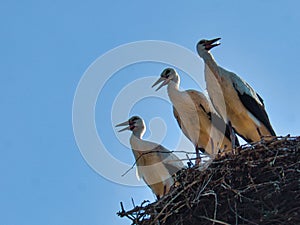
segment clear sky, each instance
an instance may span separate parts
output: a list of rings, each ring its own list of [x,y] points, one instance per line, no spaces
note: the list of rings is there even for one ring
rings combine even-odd
[[[75,141],[72,125],[72,105],[77,85],[87,68],[100,56],[119,45],[142,40],[161,40],[175,43],[189,49],[194,52],[197,41],[203,38],[222,37],[221,45],[211,51],[219,64],[235,72],[247,80],[264,99],[271,122],[278,135],[299,135],[300,122],[299,115],[299,95],[300,71],[299,67],[300,37],[300,3],[296,0],[276,1],[266,0],[244,1],[108,1],[43,1],[31,0],[25,1],[5,0],[0,2],[0,63],[1,67],[0,84],[1,123],[0,137],[0,225],[77,225],[130,224],[130,220],[118,218],[115,213],[120,209],[119,202],[123,201],[127,209],[131,208],[131,196],[138,205],[144,199],[154,200],[153,195],[147,187],[132,187],[109,181],[94,171],[83,158]],[[112,104],[120,89],[129,83],[144,76],[157,76],[167,65],[144,63],[130,66],[118,72],[109,80],[99,96],[96,107],[96,120],[97,130],[108,150],[114,157],[129,164],[134,162],[132,152],[119,142],[120,136],[127,141],[131,132],[126,132],[116,135],[111,118]],[[132,108],[130,115],[137,114],[143,117],[148,125],[150,120],[155,117],[163,118],[168,128],[163,144],[173,151],[180,132],[171,113],[171,107],[168,102],[155,99],[150,100],[144,99]],[[181,87],[185,89],[198,87],[190,79],[183,74]],[[122,123],[129,115],[125,115],[117,120]],[[199,76],[203,76],[203,71],[199,70]],[[151,136],[148,131],[145,138]],[[160,92],[167,92],[164,87]]]

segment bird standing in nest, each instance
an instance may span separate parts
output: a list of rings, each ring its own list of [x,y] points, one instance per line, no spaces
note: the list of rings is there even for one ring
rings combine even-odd
[[[142,178],[145,182],[151,189],[158,199],[160,198],[169,192],[170,188],[174,183],[174,179],[172,176],[178,171],[185,167],[182,162],[177,156],[167,149],[161,145],[148,141],[142,139],[143,136],[146,130],[145,122],[141,118],[137,116],[133,116],[127,121],[116,125],[116,127],[123,126],[127,126],[119,131],[120,132],[127,130],[131,130],[132,134],[130,138],[130,142],[134,156],[136,161],[137,169],[137,177]]]
[[[232,137],[235,131],[245,140],[248,142],[260,141],[263,136],[276,136],[268,117],[263,100],[254,90],[251,86],[236,74],[228,71],[218,65],[210,52],[211,49],[219,45],[220,38],[209,40],[202,40],[197,43],[197,51],[200,57],[204,60],[205,66],[205,78],[207,86],[207,90],[212,103],[216,110],[231,127],[230,131]]]
[[[196,164],[199,165],[200,161],[200,157],[199,153],[200,151],[209,155],[212,156],[216,155],[220,150],[224,152],[231,150],[231,144],[229,127],[223,120],[214,110],[209,103],[206,97],[200,92],[193,90],[179,91],[180,77],[174,68],[166,68],[161,74],[159,79],[151,86],[153,87],[161,83],[157,90],[166,85],[167,87],[168,95],[173,105],[173,113],[181,129],[187,138],[192,142],[195,147],[196,153]],[[235,135],[236,142],[239,143],[237,138]]]

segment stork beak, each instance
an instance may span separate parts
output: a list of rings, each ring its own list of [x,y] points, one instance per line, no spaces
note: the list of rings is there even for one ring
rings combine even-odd
[[[126,126],[128,126],[118,131],[119,132],[125,131],[126,130],[130,130],[130,125],[128,121],[121,123],[115,126],[115,127]]]
[[[169,82],[169,80],[162,77],[160,77],[152,86],[152,88],[161,82],[163,83],[154,91],[157,91],[162,87],[168,84]]]
[[[206,51],[207,50],[209,50],[221,44],[217,42],[222,38],[214,38],[216,39],[208,40],[205,44]]]

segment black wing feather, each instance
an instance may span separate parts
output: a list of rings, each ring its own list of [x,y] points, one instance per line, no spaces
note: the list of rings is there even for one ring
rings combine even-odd
[[[264,105],[264,101],[261,96],[257,93],[256,94],[258,97],[261,103]]]
[[[220,132],[225,134],[225,137],[231,140],[230,132],[230,128],[228,124],[226,124],[222,117],[221,117],[217,114],[216,113],[208,112],[205,110],[204,106],[200,104],[200,108],[207,114],[209,119],[214,127],[218,129]],[[236,135],[235,136],[235,140],[236,146],[240,146],[239,141]]]
[[[267,114],[264,108],[264,106],[260,105],[257,101],[247,94],[245,93],[241,94],[236,88],[239,97],[242,103],[246,108],[248,110],[261,122],[262,122],[269,131],[272,136],[276,136],[276,135],[271,125]],[[262,103],[264,103],[263,102],[262,98],[258,95]]]
[[[224,136],[230,140],[231,140],[230,133],[230,128],[228,124],[226,124],[224,120],[218,115],[214,113],[209,113],[210,115],[210,119],[213,125],[220,131],[226,135]],[[235,142],[236,146],[240,146],[239,141],[236,135],[235,136]]]

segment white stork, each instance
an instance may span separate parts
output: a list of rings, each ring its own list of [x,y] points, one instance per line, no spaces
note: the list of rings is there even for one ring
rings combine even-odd
[[[220,151],[227,151],[231,150],[231,144],[229,128],[223,120],[214,110],[210,105],[206,97],[200,92],[193,90],[179,91],[180,77],[174,68],[167,68],[161,73],[160,78],[153,84],[152,88],[161,82],[163,83],[156,89],[156,91],[167,84],[168,95],[173,105],[173,113],[181,129],[187,138],[192,142],[195,147],[196,153],[196,164],[200,164],[199,150],[213,157]],[[235,137],[237,142],[238,142],[237,138]]]
[[[145,122],[141,118],[137,116],[133,116],[127,121],[120,124],[116,125],[116,127],[123,126],[127,126],[119,131],[131,130],[132,134],[130,138],[130,142],[134,156],[136,161],[137,169],[137,176],[140,180],[142,177],[145,182],[151,189],[158,199],[160,198],[169,192],[170,188],[174,183],[173,175],[178,171],[184,167],[184,165],[180,159],[174,154],[170,151],[161,145],[148,141],[142,139],[143,136],[146,130]]]
[[[216,110],[228,124],[232,126],[230,130],[233,135],[233,129],[248,142],[260,141],[263,136],[276,136],[276,135],[271,125],[267,114],[265,110],[265,106],[263,100],[253,89],[249,84],[233,72],[230,72],[219,66],[217,64],[210,52],[212,48],[219,45],[220,38],[209,40],[202,40],[198,42],[197,49],[199,56],[204,60],[205,66],[205,78],[207,86],[207,90],[210,98]]]

